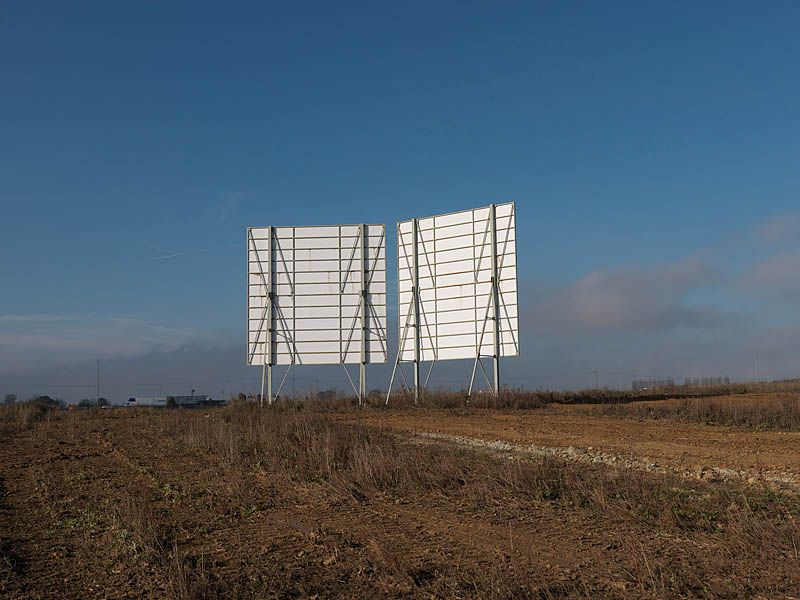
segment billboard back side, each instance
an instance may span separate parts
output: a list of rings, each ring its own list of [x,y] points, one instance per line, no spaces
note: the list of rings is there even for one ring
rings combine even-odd
[[[387,362],[385,225],[336,225],[315,227],[263,227],[248,229],[248,336],[247,361],[249,365],[330,364],[376,363]],[[362,358],[362,322],[364,327],[364,353]],[[272,290],[272,306],[270,311],[269,294]]]
[[[419,357],[421,361],[474,358],[493,355],[494,326],[492,296],[492,224],[494,226],[498,281],[500,356],[515,356],[519,354],[517,284],[515,203],[495,204],[494,224],[490,218],[491,208],[487,207],[417,219],[416,240],[414,234],[414,219],[398,223],[398,320],[401,361],[414,361],[416,338],[414,328],[415,309],[412,291],[416,273],[419,291]]]

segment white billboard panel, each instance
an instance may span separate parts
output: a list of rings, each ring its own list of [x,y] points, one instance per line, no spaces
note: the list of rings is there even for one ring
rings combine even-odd
[[[401,361],[414,361],[417,343],[419,347],[419,360],[473,359],[494,355],[494,313],[492,276],[496,267],[498,283],[499,356],[519,355],[517,286],[515,203],[495,204],[493,224],[490,206],[416,220],[416,240],[414,219],[398,223],[398,318]],[[497,265],[493,265],[492,239],[494,235]],[[413,291],[415,279],[418,286],[417,307]],[[414,326],[418,314],[418,339]]]
[[[381,363],[387,361],[386,324],[386,266],[384,225],[336,225],[315,227],[272,227],[250,228],[248,234],[248,365],[260,365]]]

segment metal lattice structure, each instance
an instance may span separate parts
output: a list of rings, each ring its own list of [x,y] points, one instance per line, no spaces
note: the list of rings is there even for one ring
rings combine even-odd
[[[415,398],[426,385],[436,360],[474,359],[468,394],[471,394],[477,367],[481,368],[488,385],[498,394],[500,389],[500,357],[519,355],[519,335],[516,257],[516,216],[514,203],[506,203],[398,223],[398,351],[389,386],[389,394],[400,363],[413,362]],[[494,380],[492,385],[480,359],[493,358]],[[432,367],[422,385],[419,370],[421,361],[430,361]]]
[[[269,402],[273,399],[272,368],[276,365],[288,365],[277,391],[279,395],[290,368],[302,364],[360,364],[359,385],[357,389],[345,366],[345,371],[360,400],[366,395],[366,364],[387,362],[388,353],[386,335],[386,281],[385,226],[359,224],[312,227],[271,227],[249,228],[247,232],[248,258],[248,335],[247,364],[262,366],[262,400],[265,395],[265,378]]]

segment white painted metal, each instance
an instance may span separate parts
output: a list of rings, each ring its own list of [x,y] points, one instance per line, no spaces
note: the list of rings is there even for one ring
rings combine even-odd
[[[387,362],[386,325],[386,266],[384,225],[337,225],[316,227],[263,227],[248,229],[248,365],[264,365],[270,380],[269,395],[271,399],[271,366],[307,364],[359,364],[362,371],[366,364]],[[366,382],[361,373],[359,395],[364,397]]]
[[[475,359],[477,355],[494,356],[493,272],[493,248],[496,249],[498,290],[499,356],[514,356],[519,354],[515,230],[515,204],[509,203],[495,205],[496,241],[492,243],[491,206],[417,220],[419,318],[412,316],[411,327],[419,325],[420,335],[419,346],[411,336],[401,350],[401,362],[412,362],[419,349],[419,360]],[[414,220],[399,223],[398,229],[398,314],[403,317],[414,300]],[[488,306],[490,321],[483,318]],[[401,339],[404,323],[398,322]],[[477,346],[483,330],[483,344]]]
[[[519,355],[519,330],[517,292],[515,204],[512,202],[430,217],[405,221],[398,224],[398,316],[399,338],[398,362],[413,362],[415,366],[415,388],[419,388],[418,367],[420,361],[494,358],[495,391],[499,391],[499,357]]]

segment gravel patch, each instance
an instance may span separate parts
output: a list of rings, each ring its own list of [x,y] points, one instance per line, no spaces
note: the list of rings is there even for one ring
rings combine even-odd
[[[622,469],[632,469],[655,473],[675,475],[685,479],[694,479],[708,481],[736,482],[754,486],[765,486],[777,491],[794,494],[800,492],[800,479],[792,473],[776,471],[750,471],[711,466],[705,466],[681,468],[661,464],[646,457],[637,457],[600,451],[592,447],[580,448],[571,446],[566,448],[514,444],[500,440],[486,440],[465,436],[428,432],[417,432],[411,436],[412,441],[422,444],[426,441],[439,441],[487,451],[512,459],[523,457],[541,458],[550,457],[576,463],[602,465]]]

